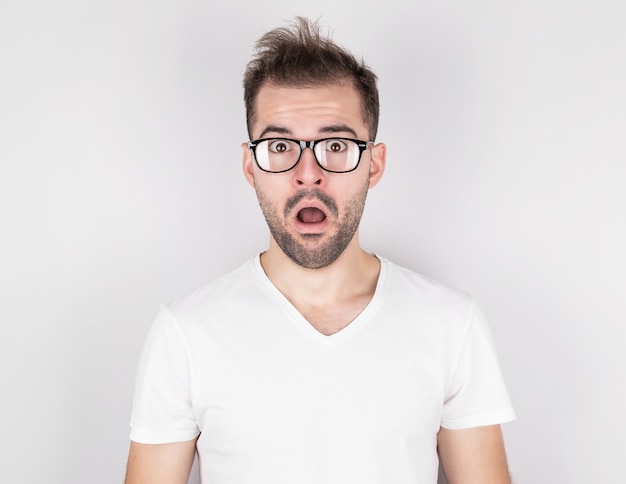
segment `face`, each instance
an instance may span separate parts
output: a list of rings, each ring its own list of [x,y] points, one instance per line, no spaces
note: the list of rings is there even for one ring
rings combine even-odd
[[[323,170],[316,162],[310,149],[305,149],[298,164],[293,169],[283,173],[265,173],[256,166],[251,151],[243,144],[244,153],[243,164],[246,177],[255,190],[274,242],[293,261],[304,268],[317,269],[331,265],[353,243],[362,215],[367,193],[380,179],[384,170],[386,148],[382,143],[372,146],[364,152],[357,170],[347,173],[330,173]],[[265,85],[260,89],[256,102],[256,119],[251,129],[253,138],[282,137],[307,141],[336,136],[368,141],[368,132],[362,114],[360,96],[351,86],[340,84],[313,88],[296,88]]]

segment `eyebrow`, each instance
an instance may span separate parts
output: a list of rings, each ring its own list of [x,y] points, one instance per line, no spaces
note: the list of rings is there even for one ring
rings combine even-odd
[[[353,129],[347,125],[343,124],[339,124],[335,125],[331,125],[323,127],[318,131],[321,133],[329,133],[348,132],[352,134],[356,139],[358,136],[354,129]]]
[[[354,129],[344,124],[335,124],[321,127],[318,131],[321,134],[331,134],[344,132],[348,132],[356,138],[358,137]],[[269,125],[259,134],[259,139],[263,138],[269,133],[275,133],[285,135],[292,135],[292,131],[289,129],[284,127],[273,125]]]
[[[291,131],[289,129],[282,127],[273,125],[269,125],[260,133],[259,138],[259,139],[264,138],[267,133],[276,133],[280,134],[291,135]]]

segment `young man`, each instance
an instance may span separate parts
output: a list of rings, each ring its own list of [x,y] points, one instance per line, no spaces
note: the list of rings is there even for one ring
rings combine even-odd
[[[134,404],[127,484],[186,483],[196,450],[203,484],[435,484],[440,458],[450,484],[499,484],[510,483],[499,424],[514,418],[487,327],[472,299],[361,249],[357,230],[368,190],[379,182],[385,169],[386,145],[375,142],[378,118],[376,76],[350,54],[319,34],[318,26],[300,18],[293,29],[274,29],[259,40],[256,56],[248,66],[244,80],[249,142],[243,144],[243,171],[255,191],[271,232],[269,249],[240,268],[162,310],[153,325],[140,362]]]

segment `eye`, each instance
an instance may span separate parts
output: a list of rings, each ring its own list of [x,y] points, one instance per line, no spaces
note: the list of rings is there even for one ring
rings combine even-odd
[[[347,148],[347,144],[343,141],[341,140],[335,139],[333,140],[329,140],[327,143],[326,150],[333,153],[339,153],[345,151]]]
[[[289,143],[285,140],[274,140],[269,143],[269,150],[274,153],[279,153],[277,154],[284,153],[290,151],[291,148]]]

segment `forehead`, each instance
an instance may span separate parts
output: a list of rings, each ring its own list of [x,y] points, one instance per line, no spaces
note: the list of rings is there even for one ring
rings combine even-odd
[[[315,87],[291,87],[266,84],[260,89],[256,99],[255,114],[255,119],[252,129],[254,137],[264,136],[269,131],[276,134],[275,127],[285,134],[290,134],[301,139],[313,139],[318,133],[327,132],[329,126],[344,126],[351,129],[357,137],[367,137],[367,130],[363,117],[361,98],[357,91],[349,84],[340,84]]]

